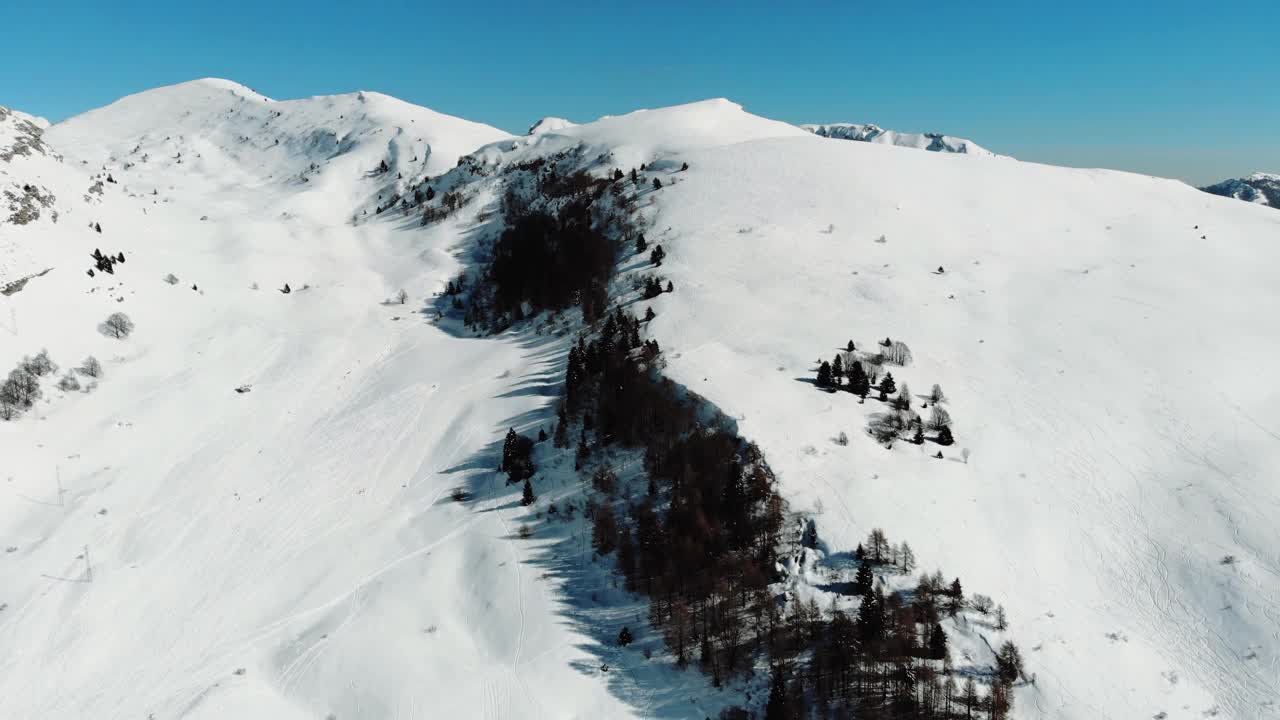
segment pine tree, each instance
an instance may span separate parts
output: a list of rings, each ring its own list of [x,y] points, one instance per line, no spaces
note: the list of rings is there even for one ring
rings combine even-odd
[[[832,370],[831,366],[828,362],[823,361],[818,370],[816,383],[819,388],[828,388],[832,387]]]
[[[960,581],[957,577],[953,581],[948,592],[948,598],[946,604],[946,610],[951,617],[955,617],[963,607],[964,601],[964,596]]]
[[[846,371],[849,381],[848,387],[849,391],[858,396],[864,401],[870,390],[870,382],[862,366],[861,362],[856,361],[851,361]]]
[[[536,500],[536,496],[534,492],[530,481],[527,477],[524,482],[522,496],[521,504],[525,506],[531,506]]]
[[[891,373],[886,373],[886,375],[881,381],[878,388],[881,401],[887,401],[888,395],[893,394],[896,390],[896,385]]]
[[[616,167],[613,176],[614,181],[623,179],[624,175],[620,169],[617,168]]]
[[[845,370],[841,356],[838,353],[835,357],[831,367],[831,378],[833,387],[839,387],[844,376]]]
[[[859,595],[866,596],[872,589],[874,582],[874,576],[870,568],[869,563],[865,563],[860,564],[855,576],[854,585],[854,592]]]
[[[1007,640],[1001,646],[996,658],[998,676],[1007,683],[1013,683],[1019,678],[1023,670],[1023,665],[1020,652],[1013,642]]]
[[[940,624],[934,623],[930,631],[929,646],[929,653],[931,658],[937,660],[944,660],[947,656],[947,639],[944,631]]]
[[[632,633],[626,625],[620,631],[618,637],[617,644],[621,647],[629,646],[633,641],[633,637]]]
[[[651,263],[655,266],[661,266],[663,260],[666,254],[661,245],[656,245],[650,255]]]
[[[553,438],[553,446],[561,449],[566,448],[570,445],[567,436],[566,422],[562,420],[557,423]]]
[[[653,307],[647,307],[644,319],[646,321],[650,321],[656,317],[656,315],[652,308]]]
[[[849,340],[846,347],[846,351],[851,353],[855,351],[855,345],[853,341]]]
[[[647,250],[648,246],[647,242],[643,233],[639,233],[635,243],[635,250],[637,254],[642,254]]]
[[[518,440],[518,436],[512,426],[505,437],[502,453],[502,457],[499,470],[506,471],[510,468]]]
[[[681,171],[686,171],[690,168],[687,162],[683,162],[681,167]]]
[[[667,286],[665,292],[670,293],[674,292],[674,287],[673,282],[669,280],[667,284]]]
[[[434,187],[428,186],[425,195],[425,200],[429,202],[436,196],[436,193],[433,188]]]
[[[950,428],[944,426],[939,432],[935,440],[941,445],[946,446],[952,445],[954,441]]]
[[[538,442],[545,442],[548,438],[547,434],[544,428],[540,428],[538,436]]]
[[[655,191],[662,189],[662,184],[659,178],[655,177],[652,184]]]

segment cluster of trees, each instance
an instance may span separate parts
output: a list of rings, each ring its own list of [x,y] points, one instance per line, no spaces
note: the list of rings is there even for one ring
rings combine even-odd
[[[913,561],[908,544],[891,545],[881,530],[875,529],[857,553],[859,566],[852,593],[861,598],[856,611],[834,606],[828,611],[821,610],[815,601],[791,603],[788,613],[773,620],[769,642],[772,671],[764,717],[774,719],[821,717],[928,718],[1006,718],[1011,708],[1011,686],[1023,675],[1022,661],[1017,647],[1009,640],[1002,645],[982,690],[972,672],[961,682],[951,666],[948,637],[941,623],[943,615],[954,617],[968,605],[959,578],[947,583],[939,572],[921,575],[917,586],[909,592],[886,593],[874,580],[873,567],[892,563],[907,573]]]
[[[876,352],[859,352],[852,341],[830,361],[820,361],[815,382],[819,388],[829,391],[846,391],[858,396],[863,403],[874,390],[880,401],[888,406],[888,411],[873,415],[868,424],[868,432],[884,445],[889,446],[900,438],[921,446],[928,439],[944,447],[954,444],[951,418],[944,405],[946,398],[939,385],[935,384],[929,394],[921,398],[919,409],[929,409],[929,418],[926,422],[915,408],[910,387],[904,382],[900,386],[889,371],[879,374],[884,365],[905,365],[911,361],[910,349],[904,343],[885,338]],[[925,431],[933,433],[932,437],[926,437]]]
[[[122,251],[115,255],[102,255],[100,249],[96,248],[91,255],[94,261],[94,267],[87,271],[88,276],[93,277],[95,269],[110,274],[114,274],[116,263],[122,264],[125,263],[125,257]]]
[[[501,203],[506,228],[495,240],[487,255],[482,281],[468,292],[465,304],[460,297],[455,305],[465,305],[464,324],[478,330],[499,331],[535,312],[580,307],[587,323],[605,317],[608,303],[608,288],[623,239],[635,235],[625,210],[632,200],[622,189],[622,181],[594,176],[585,170],[557,171],[558,165],[574,154],[568,151],[552,158],[531,160],[504,169],[513,176]],[[516,174],[529,174],[528,183]]]
[[[49,357],[47,350],[41,350],[37,355],[24,357],[0,385],[0,419],[12,420],[31,407],[44,395],[40,383],[44,377],[56,375],[60,367]],[[96,379],[102,376],[101,365],[95,357],[89,355],[79,367],[65,374],[57,383],[58,388],[67,392],[80,390],[81,386],[76,374]]]
[[[488,279],[493,290],[494,311],[523,316],[522,304],[527,302],[535,309],[564,309],[576,303],[580,305],[588,322],[600,316],[607,301],[606,289],[615,261],[615,246],[592,222],[589,203],[578,201],[563,206],[555,217],[543,212],[531,212],[520,217],[497,239],[488,273]]]

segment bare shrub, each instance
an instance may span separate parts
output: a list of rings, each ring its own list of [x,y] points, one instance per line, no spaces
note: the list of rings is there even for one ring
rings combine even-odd
[[[172,273],[165,275],[164,282],[171,285],[175,285],[179,282],[179,278]]]

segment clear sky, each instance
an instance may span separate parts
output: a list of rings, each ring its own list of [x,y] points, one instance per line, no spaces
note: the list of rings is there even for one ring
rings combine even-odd
[[[1126,169],[1202,183],[1260,170],[1280,173],[1280,2],[1269,0],[1131,2],[1126,0],[933,2],[906,3],[610,0],[352,2],[273,0],[222,0],[216,3],[64,0],[15,26],[14,11],[5,12],[6,33],[0,43],[0,103],[58,120],[147,88],[207,76],[226,77],[276,99],[373,89],[438,110],[519,132],[544,115],[583,121],[609,114],[721,96],[740,102],[751,112],[790,122],[870,122],[901,131],[940,131],[1025,160]]]

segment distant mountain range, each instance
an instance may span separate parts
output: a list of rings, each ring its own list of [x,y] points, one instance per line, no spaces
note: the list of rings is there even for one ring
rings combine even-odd
[[[801,128],[817,135],[824,137],[907,147],[937,152],[965,154],[984,156],[997,155],[970,140],[936,133],[905,133],[881,128],[873,124],[841,123],[831,124],[801,124]]]
[[[1209,193],[1226,197],[1230,197],[1249,202],[1280,208],[1280,175],[1257,172],[1243,178],[1229,179],[1200,189]]]

